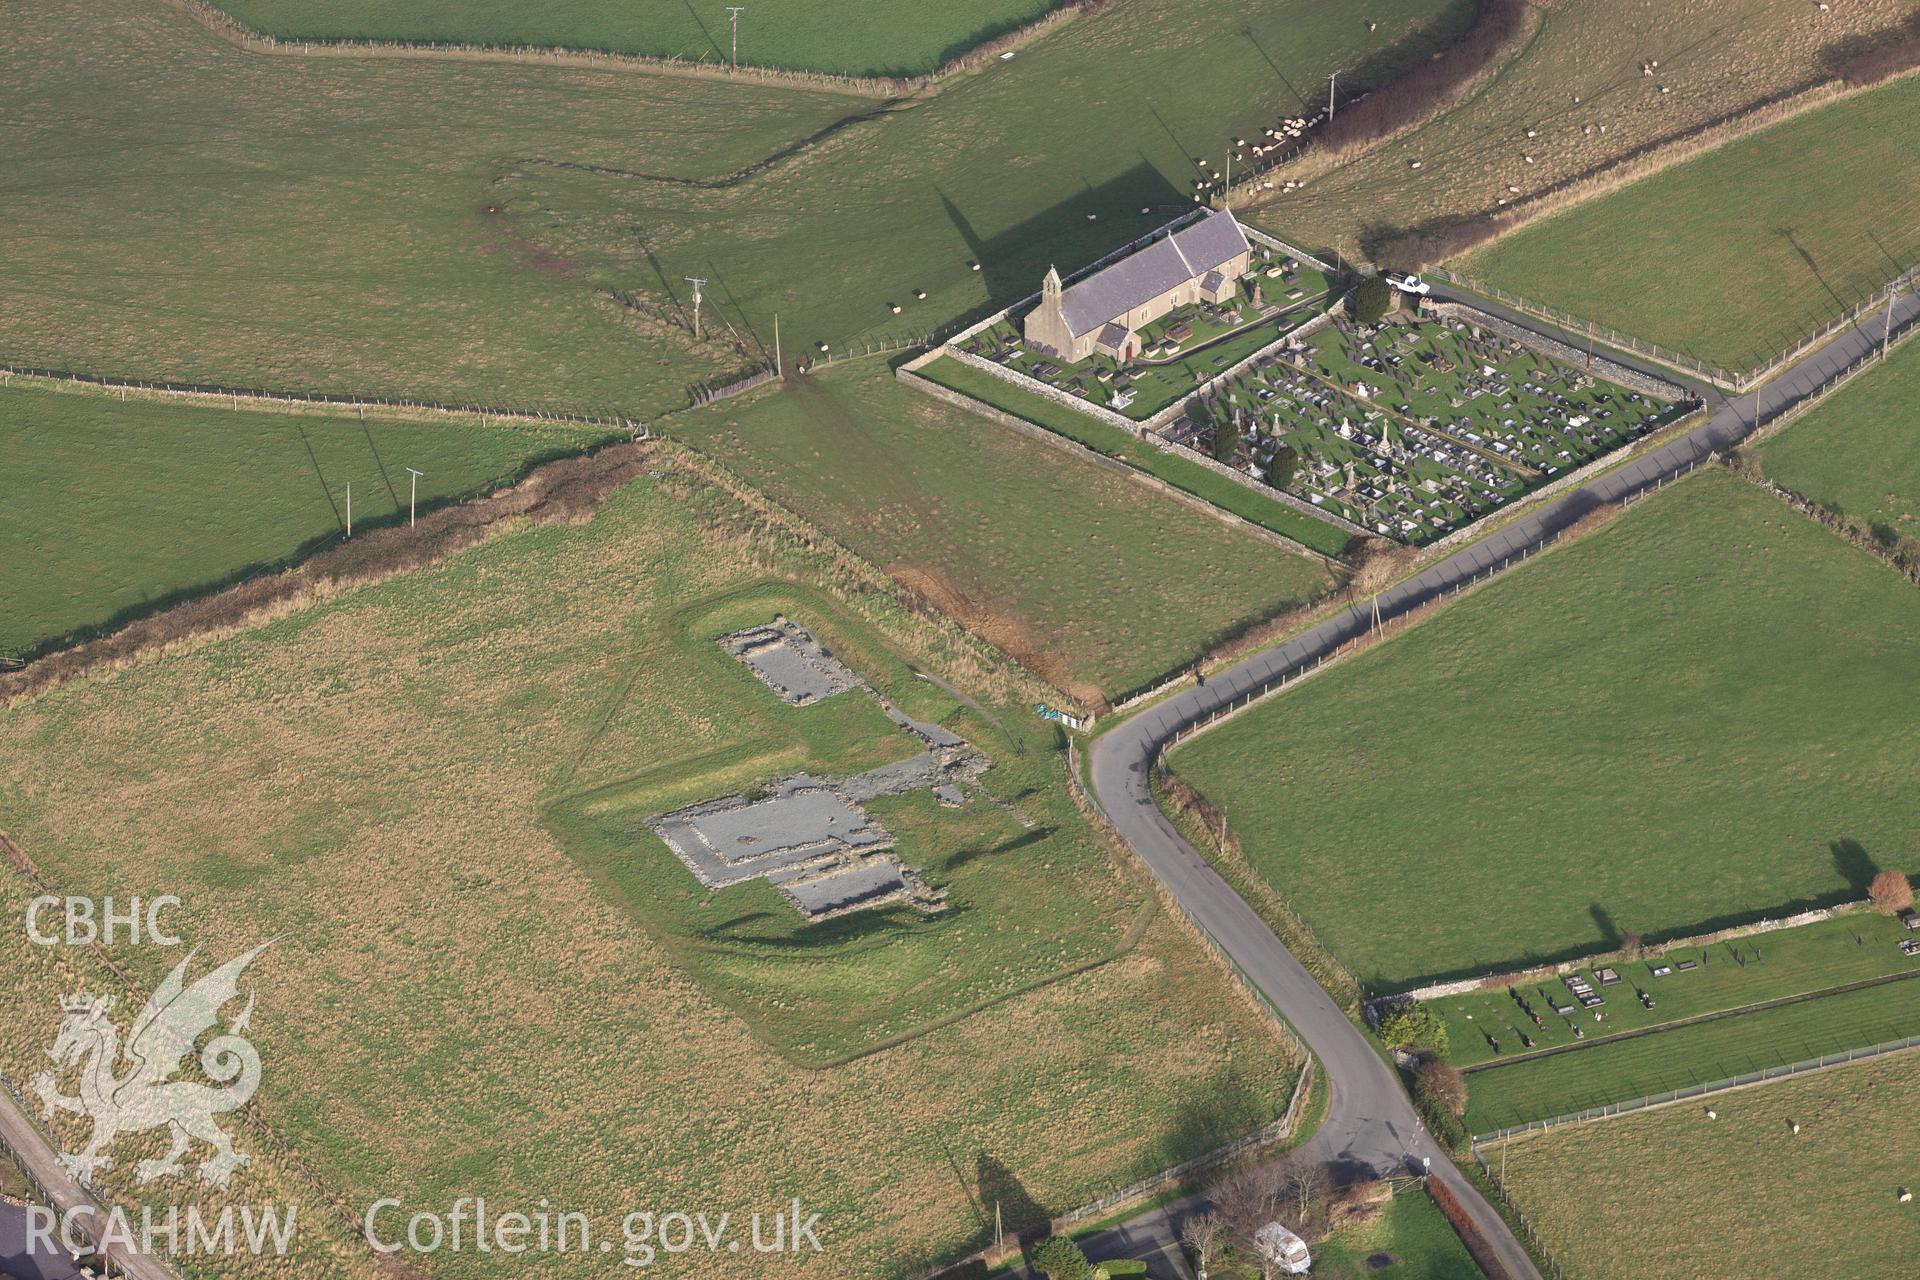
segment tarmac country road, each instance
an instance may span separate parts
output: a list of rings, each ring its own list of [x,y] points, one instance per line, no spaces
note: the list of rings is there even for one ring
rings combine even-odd
[[[1297,1032],[1321,1063],[1330,1092],[1326,1119],[1304,1149],[1326,1162],[1335,1174],[1417,1172],[1423,1157],[1432,1157],[1432,1172],[1456,1193],[1513,1276],[1538,1280],[1539,1271],[1495,1210],[1426,1133],[1391,1068],[1264,922],[1169,824],[1149,795],[1148,777],[1163,748],[1181,731],[1327,657],[1370,626],[1370,611],[1356,605],[1117,726],[1093,741],[1090,756],[1091,789],[1115,830],[1192,917],[1208,931]],[[1594,508],[1645,492],[1742,441],[1757,425],[1814,396],[1830,379],[1881,345],[1884,320],[1878,311],[1736,401],[1722,401],[1706,423],[1423,570],[1377,597],[1382,620],[1402,615],[1543,545]],[[1162,1210],[1122,1227],[1110,1243],[1137,1256],[1168,1256],[1178,1227],[1177,1214]],[[1920,322],[1920,292],[1898,297],[1890,315],[1895,336]],[[1090,1256],[1130,1256],[1107,1252],[1097,1236]]]

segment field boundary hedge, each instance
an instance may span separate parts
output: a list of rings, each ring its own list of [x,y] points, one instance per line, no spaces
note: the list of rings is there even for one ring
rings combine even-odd
[[[720,63],[557,45],[497,45],[469,42],[431,42],[333,37],[281,38],[249,27],[209,0],[161,0],[167,5],[229,44],[252,53],[315,57],[389,57],[543,64],[726,81],[748,80],[790,88],[889,99],[907,97],[938,89],[948,79],[972,70],[1082,14],[1103,10],[1112,0],[1059,0],[1054,7],[1025,25],[969,48],[927,74],[906,77],[856,76],[741,63],[736,69]]]

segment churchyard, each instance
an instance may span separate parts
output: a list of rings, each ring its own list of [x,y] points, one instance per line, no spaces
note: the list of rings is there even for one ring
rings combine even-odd
[[[1901,944],[1920,949],[1920,935],[1892,917],[1864,910],[1822,921],[1702,946],[1661,947],[1641,958],[1591,963],[1566,975],[1588,987],[1584,1000],[1563,977],[1530,977],[1526,981],[1425,1002],[1447,1029],[1450,1047],[1446,1060],[1463,1067],[1477,1067],[1544,1050],[1589,1046],[1594,1040],[1780,1000],[1804,998],[1837,988],[1920,970],[1920,956],[1909,955]]]
[[[1074,407],[1013,384],[974,366],[945,355],[915,370],[918,376],[1125,463],[1216,506],[1328,557],[1341,557],[1352,537],[1349,532],[1279,501],[1260,486],[1244,485],[1190,457],[1163,447],[1155,438],[1143,438],[1122,427],[1097,420]]]
[[[1914,707],[1903,672],[1920,646],[1920,599],[1888,567],[1725,470],[1706,470],[1633,507],[1604,528],[1486,584],[1389,642],[1357,655],[1178,748],[1169,763],[1227,815],[1247,858],[1370,990],[1384,994],[1438,979],[1506,972],[1612,949],[1627,929],[1653,940],[1863,896],[1870,864],[1897,864],[1909,846]]]
[[[254,1107],[333,1193],[359,1205],[385,1194],[429,1204],[476,1192],[505,1203],[531,1192],[616,1223],[642,1187],[659,1201],[757,1207],[799,1193],[831,1223],[834,1266],[852,1274],[911,1273],[990,1239],[980,1200],[1024,1188],[1009,1211],[1071,1207],[1257,1128],[1284,1110],[1296,1069],[1281,1041],[1081,819],[1062,784],[1059,731],[1031,714],[1044,689],[949,623],[907,612],[888,584],[682,448],[655,443],[644,472],[584,522],[525,525],[408,575],[315,598],[266,622],[53,689],[0,716],[6,831],[52,881],[120,894],[163,884],[183,898],[178,927],[209,953],[285,936],[262,964],[253,1037],[271,1074]],[[945,911],[893,903],[812,922],[762,879],[709,890],[646,827],[646,818],[804,773],[835,781],[915,758],[929,745],[860,689],[791,702],[717,641],[789,617],[911,721],[948,730],[993,762],[954,808],[925,788],[862,801],[901,861],[947,894]],[[59,1014],[47,985],[0,1041],[9,1078],[31,1078]],[[150,984],[178,957],[138,946],[113,957]],[[470,1254],[449,1275],[499,1274]],[[723,1258],[688,1274],[728,1275]]]
[[[1324,273],[1291,257],[1256,248],[1253,273],[1241,281],[1235,297],[1220,304],[1201,302],[1181,306],[1141,330],[1142,350],[1137,357],[1123,362],[1099,353],[1076,363],[1028,349],[1020,334],[1018,315],[1006,319],[957,344],[959,349],[1002,365],[1015,373],[1140,422],[1151,418],[1243,359],[1275,343],[1322,307],[1330,297],[1330,282]]]
[[[1316,506],[1394,540],[1422,544],[1457,530],[1559,476],[1658,429],[1681,414],[1678,405],[1610,384],[1466,320],[1450,319],[1357,329],[1343,321],[1281,348],[1194,404],[1161,434],[1263,476],[1280,450],[1296,465],[1284,487]]]
[[[1493,1145],[1482,1152],[1568,1280],[1603,1280],[1645,1274],[1656,1259],[1656,1275],[1728,1277],[1807,1275],[1829,1280],[1876,1280],[1908,1274],[1920,1226],[1902,1192],[1920,1190],[1907,1133],[1920,1102],[1920,1053],[1904,1053],[1593,1124],[1572,1124]]]
[[[1560,975],[1533,975],[1423,1004],[1446,1030],[1445,1060],[1467,1071],[1469,1128],[1478,1133],[1736,1076],[1920,1033],[1920,933],[1891,916],[1859,910],[1833,919],[1702,946],[1662,948],[1641,957],[1608,957]]]
[[[1897,1043],[1920,1034],[1920,982],[1908,978],[1873,987],[1839,991],[1796,1003],[1766,1007],[1711,1020],[1685,1023],[1644,1035],[1582,1045],[1578,1050],[1470,1071],[1465,1122],[1470,1132],[1489,1133],[1511,1126],[1757,1074],[1768,1070]]]

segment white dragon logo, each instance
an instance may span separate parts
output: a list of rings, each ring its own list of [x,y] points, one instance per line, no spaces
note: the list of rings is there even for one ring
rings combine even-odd
[[[114,997],[78,995],[60,998],[64,1019],[49,1055],[58,1069],[39,1073],[31,1083],[49,1121],[58,1110],[92,1119],[92,1136],[82,1152],[61,1154],[61,1161],[74,1176],[90,1183],[97,1170],[112,1167],[106,1150],[118,1135],[167,1127],[172,1145],[164,1157],[139,1161],[134,1174],[140,1183],[183,1172],[181,1158],[195,1138],[214,1151],[197,1169],[201,1181],[224,1188],[235,1169],[249,1161],[214,1118],[243,1107],[258,1088],[262,1069],[256,1049],[241,1035],[248,1028],[255,1003],[251,988],[242,1011],[199,1052],[200,1065],[215,1085],[173,1080],[202,1034],[220,1022],[220,1008],[239,996],[238,976],[272,941],[239,956],[186,987],[184,980],[193,952],[170,972],[136,1018],[124,1049],[110,1016]],[[81,1064],[77,1097],[60,1093],[60,1077],[76,1064]],[[128,1069],[117,1075],[123,1056]]]

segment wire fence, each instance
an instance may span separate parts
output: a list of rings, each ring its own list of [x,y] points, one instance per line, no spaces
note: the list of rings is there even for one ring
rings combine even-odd
[[[1497,1174],[1475,1146],[1470,1152],[1484,1175],[1484,1180],[1510,1224],[1517,1228],[1533,1258],[1546,1274],[1556,1280],[1566,1280],[1566,1273],[1542,1241],[1524,1212],[1513,1199]]]
[[[1473,1144],[1491,1143],[1525,1133],[1545,1130],[1571,1123],[1583,1123],[1616,1117],[1695,1098],[1700,1098],[1777,1079],[1785,1078],[1920,1047],[1920,1034],[1874,1045],[1821,1056],[1782,1066],[1765,1068],[1736,1076],[1529,1122],[1473,1136]]]
[[[1155,765],[1164,754],[1233,714],[1313,673],[1328,663],[1353,652],[1375,633],[1370,621],[1383,625],[1424,604],[1455,596],[1556,543],[1562,534],[1552,531],[1503,557],[1425,593],[1425,597],[1376,618],[1360,603],[1348,607],[1347,617],[1363,629],[1311,658],[1302,660],[1270,676],[1190,721],[1165,739],[1155,754]]]
[[[1428,267],[1422,274],[1490,298],[1527,315],[1553,323],[1571,333],[1587,333],[1614,348],[1628,351],[1696,375],[1718,386],[1731,389],[1739,385],[1733,372],[1722,367],[1708,365],[1682,352],[1662,346],[1573,314],[1512,293],[1484,281],[1441,267]]]

